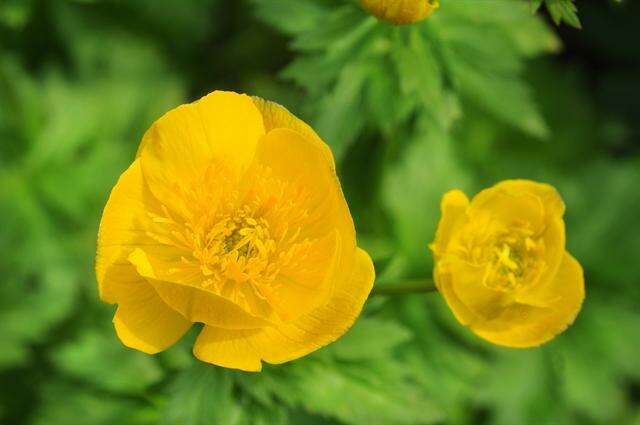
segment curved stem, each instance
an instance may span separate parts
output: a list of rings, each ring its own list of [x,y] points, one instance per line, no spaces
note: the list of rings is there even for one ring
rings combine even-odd
[[[376,286],[374,286],[370,296],[383,295],[399,295],[417,293],[423,293],[436,292],[437,290],[433,281],[428,279],[420,280],[406,281],[396,284],[387,284]]]

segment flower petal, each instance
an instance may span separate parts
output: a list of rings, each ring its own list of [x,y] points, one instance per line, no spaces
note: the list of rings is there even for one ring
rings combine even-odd
[[[355,228],[346,201],[342,193],[333,162],[328,159],[323,144],[314,141],[293,130],[282,128],[277,128],[266,134],[259,144],[256,153],[256,163],[267,167],[272,170],[274,176],[284,181],[293,183],[306,189],[310,198],[308,204],[308,217],[301,238],[309,236],[316,237],[322,236],[337,228],[346,244],[355,247]]]
[[[333,161],[327,158],[326,147],[323,142],[305,137],[296,131],[285,128],[278,128],[270,131],[261,141],[256,152],[256,164],[262,164],[272,170],[274,176],[288,182],[292,182],[306,189],[309,199],[306,204],[306,216],[297,240],[320,238],[337,230],[340,236],[341,254],[337,264],[337,270],[352,270],[356,248],[355,227],[337,177]]]
[[[547,308],[541,308],[520,304],[515,304],[507,309],[497,318],[491,322],[471,324],[471,329],[480,336],[496,344],[520,348],[537,346],[550,340],[573,323],[580,309],[585,296],[583,271],[580,265],[569,253],[565,253],[563,261],[554,282],[555,289],[558,297],[555,303]]]
[[[506,180],[497,184],[492,188],[502,190],[511,194],[520,194],[526,192],[534,195],[540,198],[547,214],[561,217],[564,215],[565,207],[563,200],[557,190],[552,186],[545,183],[541,183],[529,180],[519,179],[513,180]]]
[[[453,289],[451,282],[452,278],[452,274],[450,272],[443,268],[441,263],[436,263],[434,270],[434,279],[437,289],[443,296],[447,304],[458,321],[463,325],[467,325],[479,317],[475,314],[462,302]]]
[[[264,329],[255,339],[255,345],[263,348],[263,359],[269,363],[282,363],[305,355],[334,341],[345,333],[352,325],[359,315],[366,300],[372,288],[375,277],[375,271],[370,256],[363,250],[357,247],[353,271],[351,276],[338,281],[333,294],[326,305],[315,310],[292,323]]]
[[[114,319],[114,323],[117,335],[124,345],[151,354],[162,351],[172,345],[184,335],[192,324],[191,322],[165,304],[159,297],[155,290],[141,277],[135,285],[130,285],[125,299],[120,301]]]
[[[542,238],[545,246],[544,256],[545,268],[538,280],[529,285],[525,285],[517,292],[515,297],[516,301],[521,303],[539,307],[547,307],[553,305],[558,298],[555,288],[555,281],[554,276],[557,276],[560,268],[565,261],[565,228],[564,221],[559,217],[550,217],[547,223],[545,232]]]
[[[436,261],[445,252],[450,241],[455,232],[462,226],[466,218],[466,211],[469,205],[469,199],[461,190],[451,190],[444,195],[441,202],[441,218],[437,228],[436,236],[432,247]]]
[[[264,126],[267,133],[274,129],[281,128],[285,128],[293,130],[300,134],[306,139],[317,145],[323,152],[335,169],[335,162],[332,153],[330,149],[310,126],[295,116],[284,107],[274,102],[269,101],[256,97],[252,97],[254,103],[261,113],[263,118]]]
[[[145,253],[143,249],[135,249],[128,258],[141,276],[145,277],[165,303],[193,322],[200,322],[213,326],[229,329],[249,329],[262,327],[269,323],[266,317],[257,316],[250,313],[231,301],[215,294],[208,290],[197,286],[197,281],[192,284],[188,283],[189,278],[184,276],[170,277],[169,266]],[[271,312],[267,311],[262,313],[266,316]],[[197,280],[202,276],[194,276]]]
[[[346,332],[358,316],[371,290],[375,275],[372,261],[366,252],[358,248],[356,252],[356,261],[351,277],[338,282],[334,293],[327,304],[302,317],[293,323],[280,325],[276,327],[266,327],[258,331],[244,331],[240,333],[212,327],[205,327],[199,336],[194,347],[194,353],[200,360],[222,366],[255,371],[260,370],[261,359],[269,363],[281,363],[301,357],[335,340]]]
[[[481,217],[486,217],[502,224],[508,226],[515,222],[528,222],[536,232],[543,232],[545,224],[545,209],[541,199],[536,195],[526,190],[529,186],[526,186],[520,190],[507,185],[508,191],[499,185],[483,190],[474,197],[469,208],[469,215],[476,217],[476,220],[481,220]]]
[[[510,298],[506,293],[489,288],[482,283],[486,269],[484,266],[476,266],[455,258],[451,258],[448,265],[456,272],[451,275],[451,287],[453,291],[462,304],[477,316],[476,320],[489,320],[498,316]],[[452,308],[457,307],[453,303]]]
[[[205,326],[199,335],[193,348],[193,352],[195,357],[202,361],[223,367],[255,372],[261,371],[262,367],[259,348],[252,345],[254,338],[263,330],[230,330],[209,326]]]
[[[222,160],[240,175],[248,166],[253,158],[257,142],[265,132],[261,115],[249,96],[228,92],[216,91],[193,103],[179,106],[166,114],[153,124],[144,136],[139,149],[139,154],[144,175],[152,191],[161,202],[178,213],[189,214],[176,193],[201,178],[214,160]]]
[[[96,261],[95,265],[99,291],[101,299],[110,303],[118,303],[118,293],[126,293],[128,286],[139,280],[139,275],[126,259],[135,246],[142,245],[148,246],[154,242],[145,235],[148,228],[148,220],[147,211],[153,209],[155,202],[143,180],[140,163],[137,159],[121,176],[112,191],[104,210],[100,224],[98,236]]]
[[[290,322],[320,306],[326,303],[334,288],[334,281],[339,272],[337,265],[341,257],[341,238],[338,232],[334,231],[326,236],[310,243],[303,262],[297,263],[292,267],[281,270],[273,283],[274,290],[270,290],[268,301],[274,308],[283,322]]]

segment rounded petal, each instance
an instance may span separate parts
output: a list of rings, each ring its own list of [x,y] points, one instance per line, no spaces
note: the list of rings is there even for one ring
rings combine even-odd
[[[266,132],[279,128],[285,128],[296,131],[306,139],[317,145],[323,152],[335,169],[335,163],[333,155],[330,149],[310,126],[291,113],[284,107],[274,102],[269,101],[256,97],[252,97],[254,103],[261,113],[263,118],[264,126]]]
[[[336,288],[328,303],[294,322],[254,331],[233,332],[211,327],[205,327],[199,336],[194,347],[194,354],[203,361],[227,367],[256,371],[260,369],[261,360],[271,363],[281,363],[301,357],[326,345],[335,340],[346,332],[358,316],[372,288],[375,275],[373,264],[367,253],[358,248],[356,252],[356,261],[351,277],[340,282],[336,282]]]
[[[544,258],[545,268],[537,281],[523,287],[516,293],[515,298],[517,302],[534,306],[543,307],[552,305],[558,296],[555,290],[555,281],[554,277],[558,274],[560,268],[564,262],[566,253],[565,248],[565,227],[564,222],[560,217],[549,217],[542,239],[545,245]]]
[[[438,290],[443,296],[447,304],[458,321],[463,325],[467,325],[475,320],[477,317],[458,297],[451,284],[452,274],[443,268],[441,264],[437,263],[434,268],[434,281]]]
[[[269,290],[265,289],[264,295],[268,291],[268,301],[283,322],[290,322],[320,306],[326,303],[334,288],[334,281],[339,274],[338,263],[342,257],[342,246],[340,233],[334,231],[324,237],[309,243],[308,252],[305,256],[303,265],[298,263],[291,267],[281,270],[273,283],[273,289]]]
[[[354,225],[337,177],[334,163],[328,159],[325,150],[327,146],[322,143],[318,143],[296,131],[285,128],[276,128],[267,133],[260,142],[256,152],[256,163],[269,168],[275,177],[294,184],[306,190],[309,198],[305,206],[308,214],[301,237],[318,237],[326,234],[336,227],[347,244],[355,247],[355,232]]]
[[[503,190],[508,193],[513,194],[530,193],[540,198],[547,214],[549,215],[562,216],[564,215],[565,207],[563,200],[557,190],[551,185],[523,179],[517,179],[513,180],[506,180],[497,184],[492,188]]]
[[[306,215],[298,236],[298,241],[321,239],[337,231],[339,236],[340,255],[336,263],[336,270],[352,270],[356,250],[355,227],[336,174],[334,162],[327,157],[326,146],[323,142],[305,137],[296,131],[286,128],[277,128],[270,131],[260,142],[256,152],[256,163],[268,167],[277,178],[294,183],[307,191],[308,199],[303,206],[306,210]],[[316,300],[314,307],[318,305],[332,289],[328,292],[323,290],[324,286],[317,286],[318,292],[310,301]],[[329,269],[334,259],[324,262]],[[325,284],[332,284],[332,281],[325,281]]]
[[[160,352],[172,345],[184,335],[193,323],[166,305],[159,297],[155,291],[143,278],[139,278],[135,285],[130,285],[125,298],[119,301],[119,305],[113,320],[117,335],[124,345],[151,354]]]
[[[199,335],[193,348],[193,352],[196,358],[202,361],[223,367],[253,372],[261,371],[262,368],[261,357],[258,347],[253,346],[253,339],[263,330],[231,330],[213,327],[209,326],[205,326]]]
[[[455,270],[450,279],[451,287],[457,298],[467,309],[477,316],[476,320],[490,320],[500,315],[503,308],[510,300],[510,297],[504,292],[491,289],[482,284],[485,271],[485,266],[476,266],[457,259],[451,259],[451,268]],[[452,308],[459,307],[455,304],[452,304]]]
[[[565,253],[564,258],[554,282],[557,297],[553,305],[543,308],[520,304],[515,304],[505,309],[501,315],[492,321],[472,324],[471,329],[477,334],[493,343],[510,347],[521,348],[537,346],[550,340],[563,331],[572,324],[580,310],[585,295],[583,271],[579,263],[569,253]]]
[[[189,276],[171,276],[170,267],[161,261],[148,255],[141,249],[136,249],[130,254],[129,259],[140,275],[147,279],[163,301],[192,322],[200,322],[208,325],[231,329],[249,329],[262,327],[269,323],[268,318],[270,311],[263,311],[263,316],[253,315],[235,303],[198,286],[198,282],[189,285]],[[195,278],[200,279],[199,273]]]
[[[497,185],[490,188],[482,190],[472,200],[469,210],[469,215],[478,220],[486,217],[508,226],[515,222],[528,222],[537,233],[543,231],[546,223],[545,216],[545,208],[541,199],[536,194],[529,191],[525,187],[520,190],[507,186],[508,190],[503,186]]]
[[[431,247],[437,262],[441,254],[445,252],[450,241],[455,233],[464,223],[466,219],[466,212],[469,205],[469,199],[461,190],[453,190],[448,192],[443,196],[440,207],[441,211],[441,218],[438,224],[435,240]]]
[[[201,178],[214,160],[222,160],[240,175],[252,161],[258,141],[264,133],[264,127],[261,115],[249,96],[228,92],[216,91],[193,103],[182,105],[167,113],[153,124],[143,137],[139,151],[143,172],[151,190],[161,202],[177,212],[186,212],[186,206],[181,204],[175,192]]]
[[[139,276],[126,258],[136,246],[154,243],[145,235],[149,227],[147,211],[153,208],[155,201],[150,193],[143,180],[140,163],[137,159],[121,176],[113,189],[103,212],[99,228],[96,261],[95,266],[100,297],[105,302],[114,303],[118,302],[118,293],[126,293],[129,286],[139,280]]]

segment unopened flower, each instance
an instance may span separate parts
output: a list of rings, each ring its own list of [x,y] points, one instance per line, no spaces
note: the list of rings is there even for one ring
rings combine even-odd
[[[439,7],[439,0],[360,0],[363,8],[378,18],[396,25],[407,24],[417,22],[427,18]]]
[[[339,338],[355,321],[372,287],[374,272],[370,257],[356,246],[354,225],[338,181],[331,152],[311,128],[277,104],[231,92],[215,92],[191,104],[179,106],[156,121],[143,137],[137,157],[115,185],[104,210],[99,232],[96,265],[100,296],[105,302],[119,304],[114,319],[117,335],[125,345],[147,353],[158,353],[175,343],[196,321],[204,324],[193,349],[195,356],[204,361],[226,367],[258,372],[262,361],[279,364],[307,354]]]
[[[435,259],[434,278],[437,287],[460,323],[469,327],[473,332],[492,343],[512,347],[527,347],[539,345],[555,337],[572,323],[580,310],[584,295],[584,282],[582,267],[565,249],[564,204],[556,190],[548,185],[525,180],[512,180],[502,182],[477,194],[471,201],[459,190],[450,191],[443,197],[441,205],[442,215],[432,247]]]

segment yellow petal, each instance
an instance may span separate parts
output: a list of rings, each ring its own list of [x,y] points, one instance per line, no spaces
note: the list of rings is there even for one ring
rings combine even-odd
[[[179,106],[156,121],[143,137],[139,151],[144,175],[152,191],[159,200],[176,212],[185,213],[186,208],[175,195],[177,191],[202,178],[213,160],[223,161],[240,175],[246,169],[253,159],[257,142],[264,133],[263,121],[260,113],[253,103],[250,97],[231,92],[216,91],[193,103]]]
[[[259,143],[256,154],[256,163],[271,169],[274,176],[284,181],[293,183],[306,190],[310,199],[307,205],[309,217],[305,231],[316,231],[312,236],[321,236],[337,225],[340,232],[349,239],[355,240],[355,233],[353,223],[336,174],[334,163],[327,158],[324,144],[318,143],[293,130],[284,128],[278,128],[270,131]]]
[[[253,347],[253,339],[263,330],[231,330],[213,327],[209,326],[205,326],[199,335],[193,348],[193,352],[196,358],[202,361],[223,367],[253,372],[261,371],[262,367],[259,347]]]
[[[565,227],[564,222],[560,217],[552,216],[547,223],[542,239],[545,247],[543,260],[545,265],[545,268],[538,280],[522,286],[517,292],[515,296],[516,301],[525,304],[541,307],[551,306],[558,299],[558,295],[555,290],[555,281],[554,277],[559,273],[559,269],[565,261],[566,252],[565,249]]]
[[[99,291],[101,299],[110,303],[116,303],[118,293],[127,291],[128,286],[139,279],[138,275],[126,258],[137,245],[147,245],[154,242],[145,235],[148,228],[147,211],[153,208],[153,199],[143,180],[140,163],[137,159],[121,176],[112,191],[104,210],[100,224],[98,236],[96,261],[95,265]]]
[[[458,231],[466,219],[466,211],[469,205],[469,199],[461,190],[453,190],[448,192],[443,196],[440,207],[441,209],[441,218],[438,224],[435,240],[432,246],[436,261],[441,254],[445,252],[450,241],[455,232]]]
[[[535,194],[528,191],[526,186],[519,190],[506,186],[511,190],[506,190],[504,186],[497,185],[483,190],[472,199],[469,210],[469,215],[478,220],[487,217],[508,226],[516,222],[525,222],[529,223],[534,231],[539,232],[543,230],[545,225],[545,207],[542,202],[542,199]]]
[[[371,290],[375,276],[373,265],[369,256],[358,247],[356,257],[355,266],[351,276],[336,283],[336,290],[327,304],[302,317],[293,323],[280,325],[276,327],[266,327],[258,331],[247,331],[237,332],[210,327],[205,327],[199,336],[194,347],[194,353],[200,360],[222,366],[252,371],[259,371],[261,360],[271,363],[281,363],[301,357],[335,340],[346,332],[358,316]]]
[[[443,295],[444,299],[458,321],[463,325],[467,325],[475,320],[478,316],[471,311],[460,299],[455,292],[451,283],[452,279],[452,275],[449,271],[442,267],[442,264],[437,263],[434,268],[434,280],[439,292]]]
[[[231,329],[249,329],[262,327],[269,323],[267,318],[253,315],[236,304],[203,288],[196,286],[198,280],[202,276],[194,276],[195,280],[192,284],[188,283],[188,277],[180,276],[171,276],[167,271],[170,267],[164,264],[159,260],[147,255],[144,250],[137,248],[128,258],[135,266],[139,274],[147,279],[163,301],[192,322],[200,322],[214,326]],[[263,314],[268,315],[268,311]]]
[[[342,270],[351,270],[356,245],[354,224],[336,174],[334,163],[327,158],[324,145],[305,137],[296,131],[284,128],[277,128],[269,132],[260,142],[256,154],[256,163],[270,168],[274,176],[288,182],[292,182],[306,189],[309,199],[305,205],[307,216],[299,236],[299,240],[319,238],[335,230],[340,233],[342,254],[338,267]]]
[[[274,289],[270,291],[269,301],[279,315],[282,321],[290,322],[318,307],[326,303],[334,288],[334,281],[338,272],[337,265],[341,258],[341,238],[338,232],[334,231],[326,236],[310,243],[309,250],[305,255],[303,263],[296,263],[294,267],[289,267],[281,270],[273,283]]]
[[[503,292],[491,289],[487,287],[482,283],[486,269],[484,266],[476,266],[457,259],[451,259],[450,267],[456,272],[451,275],[451,287],[461,303],[478,317],[473,321],[480,320],[489,320],[499,316],[505,304],[509,301],[509,297]],[[452,304],[451,307],[454,308],[458,305]]]
[[[565,253],[563,262],[554,281],[554,286],[558,297],[555,303],[547,308],[540,308],[520,304],[516,304],[506,309],[499,317],[492,321],[484,323],[476,323],[470,327],[478,335],[496,344],[520,348],[537,346],[550,340],[563,331],[572,324],[580,310],[585,295],[584,288],[584,278],[581,266],[569,253]]]
[[[529,180],[519,179],[513,180],[506,180],[499,183],[494,186],[495,189],[502,190],[510,194],[515,194],[530,193],[540,198],[547,214],[549,215],[562,216],[565,210],[565,205],[558,191],[552,186],[545,183],[541,183]]]
[[[352,325],[359,315],[366,300],[372,288],[375,277],[373,264],[369,256],[364,250],[357,248],[353,271],[351,277],[347,276],[335,282],[335,290],[327,304],[302,317],[293,323],[280,325],[276,328],[266,328],[256,338],[256,344],[264,349],[263,359],[269,363],[282,363],[305,355],[334,341],[345,333]]]
[[[317,145],[323,152],[335,169],[335,162],[332,153],[330,149],[310,126],[291,113],[284,107],[274,102],[269,101],[256,97],[252,97],[254,103],[261,113],[263,118],[264,126],[266,132],[279,128],[287,128],[295,131],[311,142]]]
[[[126,294],[126,299],[119,300],[119,305],[114,318],[114,323],[117,335],[124,345],[151,354],[162,351],[172,345],[183,336],[191,326],[191,322],[165,304],[159,297],[154,289],[141,277],[135,285],[130,285]]]

